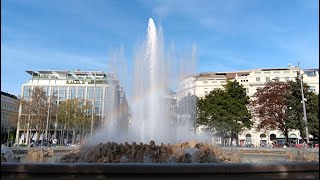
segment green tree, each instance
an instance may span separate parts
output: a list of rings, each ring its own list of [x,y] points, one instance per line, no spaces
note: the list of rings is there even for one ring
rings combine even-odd
[[[289,82],[290,86],[290,93],[286,96],[288,104],[288,108],[287,115],[288,122],[287,123],[290,128],[299,130],[301,135],[301,137],[306,137],[305,129],[305,125],[303,113],[303,109],[301,101],[302,101],[301,88],[301,84],[300,79],[296,78],[296,81],[291,81]],[[319,137],[319,103],[318,105],[319,99],[318,100],[319,96],[309,90],[309,86],[308,85],[304,83],[303,85],[304,93],[304,97],[308,100],[304,103],[306,103],[306,108],[308,125],[309,133],[315,137]]]
[[[224,85],[224,87],[227,93],[233,98],[237,100],[241,103],[245,105],[248,105],[249,103],[249,98],[246,93],[246,89],[242,86],[244,85],[239,84],[239,82],[235,81],[228,81],[226,85]]]
[[[236,121],[239,123],[240,121],[240,124],[234,124],[233,128],[231,131],[231,142],[233,139],[233,137],[236,137],[237,143],[238,145],[238,136],[239,132],[243,131],[244,128],[251,128],[253,124],[253,122],[251,120],[251,114],[248,110],[249,102],[249,97],[247,96],[246,89],[237,81],[228,81],[226,85],[224,85],[224,87],[226,91],[234,100],[235,101],[240,103],[238,106],[240,107],[240,111],[239,114],[240,120]]]
[[[319,94],[312,93],[308,102],[307,103],[307,109],[306,107],[308,121],[309,133],[315,138],[319,138]]]
[[[203,98],[198,101],[198,125],[205,125],[211,132],[224,138],[225,138],[230,134],[231,142],[235,136],[238,144],[238,134],[246,128],[251,128],[252,124],[251,115],[246,106],[248,102],[248,98],[242,85],[237,82],[231,82],[229,81],[226,85],[224,90],[222,89],[215,89]]]

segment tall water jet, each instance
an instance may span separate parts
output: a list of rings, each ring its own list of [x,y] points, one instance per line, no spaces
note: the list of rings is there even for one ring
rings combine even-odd
[[[165,72],[167,67],[163,60],[162,45],[156,27],[152,18],[150,18],[148,24],[146,40],[142,47],[143,59],[140,54],[136,60],[137,65],[134,70],[135,75],[134,78],[134,101],[137,101],[133,105],[133,120],[134,118],[133,128],[139,129],[140,135],[140,139],[143,141],[148,141],[151,139],[164,141],[169,140],[170,134],[170,129],[168,126],[168,113],[169,109],[165,105],[166,91],[168,87],[166,74],[162,73]]]
[[[172,75],[171,71],[176,69],[169,67],[175,63],[169,62],[175,59],[172,57],[165,56],[162,41],[162,32],[158,32],[152,17],[149,20],[146,39],[139,53],[136,54],[134,76],[134,104],[132,104],[133,122],[132,128],[141,133],[139,139],[145,142],[149,142],[151,140],[155,140],[158,142],[176,142],[180,140],[184,140],[194,138],[192,132],[190,132],[190,122],[186,122],[183,124],[176,124],[176,119],[171,116],[173,109],[170,109],[170,101],[172,98],[169,89],[169,83]],[[179,78],[174,79],[178,80]]]

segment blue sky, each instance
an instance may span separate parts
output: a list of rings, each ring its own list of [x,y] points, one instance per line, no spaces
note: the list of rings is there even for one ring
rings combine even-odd
[[[17,95],[21,94],[21,84],[27,81],[30,77],[24,70],[77,70],[97,70],[111,71],[108,67],[108,57],[113,50],[123,46],[124,54],[129,66],[132,66],[132,58],[134,50],[138,43],[144,40],[149,17],[153,18],[157,25],[163,26],[165,47],[174,44],[177,53],[188,54],[193,42],[197,48],[197,72],[212,71],[228,71],[260,68],[287,67],[289,63],[296,65],[299,60],[302,68],[319,68],[319,1],[315,0],[91,0],[1,0],[1,90]]]

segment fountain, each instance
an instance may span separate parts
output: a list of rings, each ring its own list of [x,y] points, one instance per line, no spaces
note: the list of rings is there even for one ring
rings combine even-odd
[[[62,162],[81,162],[122,163],[129,162],[138,163],[155,162],[159,163],[178,162],[214,162],[229,161],[222,157],[218,158],[214,157],[214,148],[200,142],[204,140],[204,136],[197,135],[192,131],[194,118],[186,118],[181,123],[177,123],[177,119],[171,116],[172,110],[168,101],[172,98],[168,91],[170,84],[170,79],[174,79],[173,75],[175,70],[170,62],[175,58],[165,55],[162,37],[161,29],[158,31],[152,18],[150,18],[148,24],[146,40],[135,54],[133,83],[132,122],[128,130],[121,129],[118,124],[120,121],[117,117],[117,110],[113,107],[107,111],[109,121],[102,130],[96,133],[86,141],[84,148],[79,151],[62,157]],[[191,61],[195,59],[195,48],[193,48]],[[123,55],[116,54],[114,57],[123,57]],[[195,101],[187,103],[193,103],[193,107],[196,107]],[[189,113],[185,109],[183,113]],[[140,145],[135,143],[140,141]],[[188,72],[184,69],[184,73]],[[171,143],[172,145],[163,143]]]
[[[157,144],[162,143],[176,143],[195,139],[199,141],[203,141],[209,138],[204,136],[196,135],[191,131],[194,119],[190,118],[186,118],[182,123],[177,123],[176,120],[169,116],[171,110],[167,100],[171,98],[168,91],[170,84],[173,80],[178,85],[177,69],[174,57],[170,56],[168,52],[165,52],[162,37],[162,30],[158,30],[152,18],[150,18],[148,24],[146,39],[141,45],[135,53],[133,76],[133,95],[131,107],[132,107],[132,121],[127,132],[118,128],[117,123],[120,121],[111,113],[118,111],[113,108],[108,114],[112,121],[107,123],[103,130],[96,133],[92,137],[88,139],[86,143],[93,145],[102,142],[112,141],[117,142],[132,142],[134,141],[147,143],[153,139]],[[188,58],[185,58],[181,65],[189,63],[191,65],[180,69],[180,76],[184,76],[192,71],[187,71],[186,68],[191,69],[195,61],[195,48],[193,48],[191,59],[187,62]],[[124,57],[122,55],[116,54],[114,58]],[[196,102],[192,102],[194,107],[196,107]],[[118,61],[114,59],[112,61]]]

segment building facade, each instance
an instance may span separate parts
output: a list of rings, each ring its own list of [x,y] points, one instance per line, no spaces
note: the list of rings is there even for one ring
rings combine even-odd
[[[214,89],[219,88],[223,89],[223,85],[225,85],[228,80],[233,81],[235,80],[242,84],[245,89],[248,96],[251,98],[258,88],[262,88],[266,82],[274,80],[285,81],[295,80],[299,71],[299,68],[294,66],[289,65],[289,68],[282,68],[256,69],[232,72],[199,73],[195,75],[191,75],[182,80],[179,85],[177,93],[177,100],[178,102],[185,97],[189,95],[195,95],[200,98],[204,98],[206,94],[207,94]],[[272,140],[277,139],[281,139],[285,137],[281,132],[276,130],[270,131],[266,131],[262,130],[259,132],[253,129],[251,129],[246,131],[239,135],[239,145],[252,144],[258,147],[261,143],[264,147],[270,144]],[[309,90],[319,95],[319,69],[306,69],[302,70],[303,76],[303,82],[309,85]],[[293,139],[297,139],[301,138],[299,131],[291,131],[289,134],[289,138]],[[215,138],[215,143],[227,143],[220,140]],[[258,123],[255,119],[253,123]]]
[[[29,81],[23,84],[22,83],[21,96],[24,100],[28,100],[30,97],[30,91],[35,87],[40,87],[45,91],[47,96],[49,97],[53,95],[56,97],[56,104],[58,105],[62,102],[68,99],[81,99],[86,101],[93,106],[91,113],[93,113],[94,128],[95,132],[96,130],[105,126],[112,120],[117,119],[119,130],[126,130],[128,127],[128,106],[125,94],[123,89],[120,85],[119,82],[112,73],[107,73],[100,71],[60,71],[25,71],[31,76]],[[22,117],[20,121],[20,126],[17,130],[18,143],[25,143],[27,138],[26,131],[32,131],[27,123],[23,123]],[[57,120],[50,117],[50,130],[47,138],[56,137],[58,136],[57,131],[62,128],[62,127],[57,124]],[[19,110],[19,117],[28,115],[22,113],[22,107]],[[29,137],[28,139],[34,140],[35,137]],[[40,136],[40,140],[44,137]]]
[[[19,103],[19,99],[14,95],[4,92],[1,91],[1,145],[3,142],[7,142],[9,138],[9,134],[14,130],[14,128],[16,125],[18,117]]]

